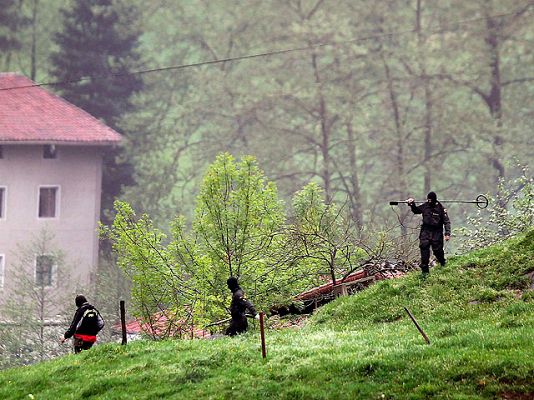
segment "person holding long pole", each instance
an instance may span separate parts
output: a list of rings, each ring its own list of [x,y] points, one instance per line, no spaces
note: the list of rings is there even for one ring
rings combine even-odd
[[[430,247],[434,255],[440,264],[444,266],[446,262],[443,246],[445,241],[449,241],[451,234],[451,225],[447,211],[438,200],[435,192],[429,192],[427,196],[427,202],[417,206],[413,198],[409,198],[406,202],[414,214],[422,214],[422,223],[419,236],[419,244],[421,255],[421,262],[420,266],[422,271],[423,277],[429,273]]]

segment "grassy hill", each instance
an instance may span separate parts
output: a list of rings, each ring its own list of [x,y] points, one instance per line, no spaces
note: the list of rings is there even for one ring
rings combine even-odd
[[[531,281],[525,274],[534,270],[534,229],[527,234],[493,247],[451,260],[445,268],[435,268],[426,280],[415,272],[402,279],[384,281],[355,296],[342,298],[322,308],[303,329],[267,332],[267,360],[261,360],[258,332],[252,332],[234,339],[152,342],[134,342],[127,346],[101,345],[78,356],[73,355],[28,367],[7,370],[0,373],[0,399],[155,399],[165,398],[188,399],[429,399],[534,399],[534,290],[530,289]],[[431,344],[427,345],[406,315],[403,306],[410,309],[430,338]]]

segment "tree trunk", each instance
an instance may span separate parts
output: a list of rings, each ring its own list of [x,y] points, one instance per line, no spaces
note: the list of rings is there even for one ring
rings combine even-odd
[[[351,191],[348,193],[351,204],[351,214],[359,231],[362,227],[362,212],[361,197],[360,186],[357,167],[357,161],[355,141],[353,130],[351,121],[347,125],[348,149],[349,154]]]
[[[396,140],[395,141],[395,146],[396,154],[395,158],[396,176],[398,176],[397,192],[398,192],[401,199],[407,198],[407,190],[405,164],[404,137],[403,139],[398,101],[393,82],[390,69],[384,57],[383,58],[383,62],[387,83],[387,87],[392,109],[392,115],[394,123]],[[400,217],[400,225],[401,233],[402,237],[407,235],[407,229],[404,223],[407,213],[402,213]]]
[[[500,64],[499,41],[500,27],[497,21],[489,16],[486,10],[486,35],[485,40],[489,55],[490,81],[490,90],[485,99],[489,109],[490,114],[493,119],[495,127],[495,131],[492,142],[493,152],[490,158],[490,163],[496,171],[496,182],[505,177],[505,168],[502,162],[502,148],[504,144],[504,139],[502,133],[502,99],[501,95],[502,89],[501,83]]]
[[[421,29],[421,16],[422,12],[421,5],[421,0],[417,0],[416,9],[416,29],[417,35],[418,57],[421,76],[424,88],[425,105],[424,128],[424,152],[423,163],[425,171],[424,178],[424,192],[428,193],[431,189],[432,184],[431,180],[432,176],[432,162],[431,158],[432,154],[432,119],[433,121],[432,110],[433,106],[432,95],[426,69],[426,61],[423,55],[424,47],[424,38]]]
[[[317,62],[317,56],[314,52],[312,55],[312,65],[316,83],[318,86],[318,91],[319,101],[318,110],[320,122],[321,134],[321,141],[320,147],[323,160],[323,163],[321,175],[323,181],[325,194],[325,202],[330,203],[332,199],[331,174],[330,145],[330,131],[328,122],[326,102],[322,91],[322,87]]]
[[[37,25],[38,1],[39,0],[34,0],[33,2],[31,22],[32,26],[32,30],[31,53],[31,71],[30,76],[33,81],[37,80],[36,79],[36,57]]]

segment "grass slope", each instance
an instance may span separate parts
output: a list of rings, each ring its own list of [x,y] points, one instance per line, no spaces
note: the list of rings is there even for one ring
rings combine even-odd
[[[445,268],[436,268],[425,281],[415,272],[401,279],[382,282],[357,295],[340,299],[322,308],[303,330],[269,331],[267,335],[268,359],[261,360],[257,331],[237,338],[203,341],[134,342],[127,346],[101,345],[78,356],[73,355],[28,367],[7,370],[0,373],[0,399],[208,399],[429,399],[530,399],[534,398],[534,291],[529,289],[530,281],[523,275],[534,270],[534,230],[528,234],[487,249],[452,259]],[[426,344],[404,312],[404,305],[412,311],[430,338],[431,346]]]

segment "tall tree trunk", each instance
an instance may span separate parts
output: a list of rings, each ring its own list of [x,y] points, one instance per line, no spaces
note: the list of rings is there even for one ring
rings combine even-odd
[[[321,134],[321,138],[320,147],[323,160],[323,163],[321,175],[323,181],[325,193],[325,202],[330,203],[332,199],[331,174],[330,145],[330,129],[328,121],[326,102],[323,93],[317,61],[317,56],[314,52],[312,55],[312,64],[315,80],[318,87],[318,95],[319,99],[318,110],[320,122]]]
[[[351,204],[351,214],[359,231],[362,227],[362,215],[361,194],[357,166],[357,159],[355,141],[352,124],[350,121],[347,125],[348,148],[350,168],[350,192],[348,193]]]
[[[396,176],[398,176],[397,191],[401,199],[407,198],[407,188],[406,177],[405,160],[404,139],[402,131],[398,101],[393,82],[389,65],[382,54],[384,68],[387,81],[387,87],[392,109],[392,113],[395,129],[395,146],[396,154],[395,158]],[[402,236],[407,236],[407,229],[404,223],[407,213],[402,213],[400,217],[400,227]]]
[[[505,177],[505,167],[502,161],[502,148],[504,143],[504,139],[502,133],[503,119],[502,110],[502,90],[501,81],[499,44],[500,27],[498,21],[490,17],[485,8],[486,16],[486,35],[485,40],[489,55],[490,81],[490,89],[489,93],[486,97],[486,102],[488,106],[490,114],[493,119],[495,127],[495,131],[492,142],[493,152],[490,158],[490,163],[496,171],[496,182]]]
[[[33,81],[37,80],[36,79],[36,57],[37,25],[38,3],[38,0],[34,0],[32,7],[32,16],[31,20],[32,28],[31,54],[31,71],[30,76]]]
[[[417,0],[416,9],[416,27],[417,37],[418,57],[421,76],[423,82],[425,103],[424,130],[424,152],[423,163],[425,171],[424,178],[424,192],[427,193],[431,190],[432,182],[432,147],[432,123],[433,119],[432,110],[433,107],[432,94],[430,87],[430,82],[427,75],[426,66],[426,60],[423,55],[424,51],[424,38],[421,29],[421,16],[422,12],[421,5],[421,0]]]

